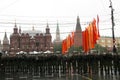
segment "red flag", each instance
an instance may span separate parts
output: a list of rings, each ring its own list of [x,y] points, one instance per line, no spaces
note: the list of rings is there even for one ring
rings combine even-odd
[[[66,54],[65,53],[67,50],[67,40],[65,38],[62,42],[62,54]]]
[[[91,22],[89,26],[90,28],[90,37],[91,45],[91,49],[95,47],[94,41],[93,38],[94,37],[93,34],[93,27]]]
[[[89,44],[88,31],[86,27],[85,31],[82,31],[82,46],[85,53],[87,53],[89,50]]]
[[[71,46],[71,37],[72,36],[68,35],[67,40],[67,51]]]
[[[86,29],[88,32],[88,41],[89,49],[92,49],[92,37],[93,37],[91,33],[91,29],[90,24]]]
[[[97,14],[97,22],[98,34],[98,40],[100,38],[99,27],[99,16]]]
[[[72,32],[71,35],[71,46],[74,45],[74,32]]]
[[[98,33],[96,25],[96,20],[94,19],[92,23],[93,29],[93,39],[95,45],[98,38]]]
[[[64,54],[65,50],[65,48],[64,43],[65,43],[63,39],[62,44],[62,54]]]
[[[85,31],[82,31],[82,47],[85,53],[86,48],[85,50],[86,47],[85,42],[86,44],[85,40],[86,42],[85,37]]]
[[[87,53],[89,51],[89,47],[88,34],[88,30],[86,28],[84,35],[84,42],[85,40],[84,45],[84,51]]]
[[[91,48],[92,50],[95,46],[96,42],[99,38],[98,32],[98,28],[96,26],[96,21],[95,18],[91,24],[90,22],[90,25],[85,29],[86,30],[82,32],[82,41],[83,43],[82,44],[84,52],[86,52],[86,53],[90,51]]]

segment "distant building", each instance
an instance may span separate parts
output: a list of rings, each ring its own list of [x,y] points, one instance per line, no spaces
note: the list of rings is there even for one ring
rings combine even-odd
[[[56,37],[54,41],[52,42],[56,45],[57,45],[61,44],[62,40],[61,42],[60,36],[60,32],[58,22],[57,24],[56,33]]]
[[[13,32],[10,37],[10,51],[11,53],[15,53],[21,51],[29,52],[34,51],[43,51],[43,52],[48,50],[53,51],[52,38],[50,31],[50,29],[48,25],[47,23],[46,32],[44,33],[40,32],[42,31],[36,30],[35,31],[34,26],[32,30],[27,30],[22,32],[20,27],[19,29],[19,33],[18,30],[16,23],[15,24],[13,31]]]
[[[77,16],[77,17],[76,30],[75,29],[74,38],[74,45],[75,47],[79,47],[82,46],[82,31],[80,21],[79,16]]]
[[[101,45],[102,46],[107,48],[112,49],[113,45],[113,41],[112,37],[105,37],[101,36],[99,40],[98,39],[97,44]],[[119,43],[120,46],[120,38],[118,37],[116,37],[116,47]]]
[[[3,44],[2,48],[3,46],[2,51],[5,52],[7,52],[5,51],[9,52],[9,47],[10,49],[9,45],[9,41],[7,37],[7,33],[5,32],[4,38],[3,40]]]

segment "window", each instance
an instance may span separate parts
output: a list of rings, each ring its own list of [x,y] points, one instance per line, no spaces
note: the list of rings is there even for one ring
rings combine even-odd
[[[119,39],[119,43],[120,45],[120,41]]]
[[[101,42],[105,42],[105,40],[101,40]]]
[[[111,47],[111,45],[109,44],[106,46]]]
[[[26,48],[29,49],[29,45],[26,45]]]
[[[24,49],[24,45],[23,44],[22,49]]]
[[[34,45],[32,45],[32,49],[34,49]]]
[[[111,40],[106,41],[109,43],[111,43]]]

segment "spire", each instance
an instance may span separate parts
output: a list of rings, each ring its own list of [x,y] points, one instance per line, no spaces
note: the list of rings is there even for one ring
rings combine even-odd
[[[57,27],[56,32],[59,32],[59,25],[57,20]]]
[[[56,40],[60,40],[60,36],[59,25],[57,21],[57,23],[56,34]]]
[[[47,28],[49,28],[49,25],[47,21]]]
[[[4,52],[5,50],[5,52],[9,50],[9,41],[7,37],[6,30],[5,33],[3,41],[3,45],[2,46]]]
[[[15,21],[14,32],[14,34],[18,33],[18,27],[17,29],[16,19]]]
[[[5,33],[3,41],[3,44],[5,44],[9,43],[9,40],[8,40],[6,32]]]
[[[76,30],[75,29],[74,38],[74,45],[75,47],[79,47],[82,46],[82,32],[80,22],[79,16],[77,16],[77,17]]]
[[[77,16],[77,20],[76,29],[76,31],[80,30],[78,31],[82,31],[81,28],[79,16]]]
[[[17,28],[16,21],[15,19],[15,26],[13,27]]]
[[[32,28],[32,31],[34,31],[34,25]]]
[[[7,39],[7,35],[5,30],[4,40],[5,39]]]
[[[49,34],[50,32],[49,26],[47,21],[46,33]]]

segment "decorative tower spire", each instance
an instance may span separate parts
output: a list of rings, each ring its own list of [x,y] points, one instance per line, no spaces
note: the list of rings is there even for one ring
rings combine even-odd
[[[77,16],[77,20],[76,29],[76,31],[80,30],[78,31],[82,31],[81,28],[79,16]]]
[[[46,34],[50,34],[50,31],[49,26],[47,21],[46,33]]]
[[[3,40],[3,44],[9,44],[9,41],[7,37],[6,30],[5,32],[4,39]]]
[[[32,30],[33,32],[35,30],[33,25]]]
[[[7,35],[5,30],[4,40],[5,39],[7,39]]]
[[[47,29],[49,27],[48,20],[47,21]]]
[[[9,40],[8,40],[6,32],[5,33],[3,41],[3,51],[5,51],[5,52],[9,50]]]
[[[16,21],[15,19],[15,28],[17,28]]]
[[[57,24],[56,33],[56,40],[59,40],[60,42],[60,34],[58,21],[57,20]]]
[[[16,23],[16,19],[15,21],[14,32],[14,34],[17,34],[18,32],[17,24]]]

